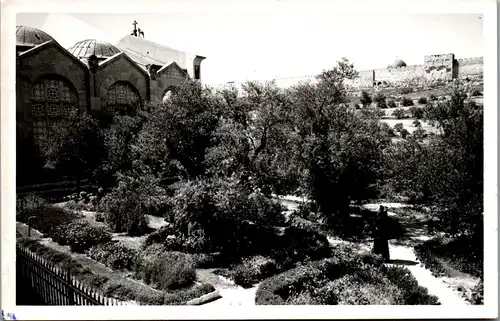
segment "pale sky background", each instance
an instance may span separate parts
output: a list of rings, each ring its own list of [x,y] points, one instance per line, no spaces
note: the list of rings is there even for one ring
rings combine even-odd
[[[360,70],[384,68],[398,57],[410,65],[423,64],[424,55],[447,53],[454,53],[456,58],[462,58],[483,56],[483,22],[481,14],[340,14],[323,10],[313,11],[310,6],[302,13],[296,11],[292,14],[278,11],[221,13],[213,12],[206,14],[199,12],[167,14],[97,14],[93,13],[61,14],[26,13],[18,14],[16,24],[39,28],[53,36],[63,47],[68,48],[77,41],[94,38],[114,43],[131,32],[134,19],[145,33],[145,38],[174,48],[207,57],[202,64],[202,81],[212,85],[248,79],[263,80],[276,78],[314,75],[333,66],[343,57],[347,57]]]

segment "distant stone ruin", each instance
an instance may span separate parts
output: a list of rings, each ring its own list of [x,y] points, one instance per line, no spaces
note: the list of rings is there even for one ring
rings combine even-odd
[[[346,84],[351,87],[360,89],[377,87],[382,88],[388,87],[413,86],[423,86],[437,82],[448,82],[454,79],[482,79],[483,75],[483,57],[479,57],[462,59],[455,59],[454,54],[450,53],[424,56],[424,65],[412,65],[408,66],[401,60],[397,60],[387,68],[359,71],[358,77],[352,80],[346,81]]]

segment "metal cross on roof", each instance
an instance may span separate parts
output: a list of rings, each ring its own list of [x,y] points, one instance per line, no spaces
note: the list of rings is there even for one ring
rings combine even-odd
[[[139,28],[137,28],[138,21],[134,20],[133,25],[134,25],[134,29],[131,33],[131,35],[138,37],[140,37],[142,34],[143,39],[144,37],[144,31],[143,31]]]

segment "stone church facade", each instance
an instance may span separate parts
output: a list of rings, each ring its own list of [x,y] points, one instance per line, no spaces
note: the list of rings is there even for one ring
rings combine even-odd
[[[76,109],[94,114],[133,109],[143,102],[161,102],[175,86],[188,79],[200,79],[201,73],[200,66],[205,57],[185,53],[150,41],[140,37],[136,32],[121,39],[116,45],[93,39],[83,40],[66,49],[49,35],[41,30],[24,26],[16,26],[16,98],[16,114],[18,131],[24,135],[33,135],[35,139],[45,134],[48,126],[55,124]]]

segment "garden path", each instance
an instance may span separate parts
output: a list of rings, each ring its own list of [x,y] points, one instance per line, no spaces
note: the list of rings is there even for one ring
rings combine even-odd
[[[255,296],[258,286],[258,284],[248,289],[242,287],[237,285],[232,281],[214,273],[214,269],[197,269],[197,277],[198,281],[211,283],[216,288],[219,290],[220,298],[207,304],[214,307],[245,306],[251,306],[255,305]]]
[[[425,235],[424,228],[416,228],[412,226],[412,230],[409,237],[405,240],[390,240],[389,245],[391,260],[389,266],[404,265],[413,275],[419,284],[428,289],[429,293],[438,297],[441,305],[469,305],[470,303],[463,298],[461,293],[449,287],[445,281],[445,278],[440,278],[433,276],[431,271],[423,266],[416,258],[413,248],[414,244],[430,239],[429,235]],[[371,246],[370,242],[362,242],[355,243],[338,239],[330,236],[328,239],[329,243],[333,246],[340,244],[348,244],[353,246],[361,252],[366,252],[371,250]],[[398,208],[407,206],[406,204],[400,203],[377,203],[375,204],[366,204],[364,207],[371,210],[376,210],[382,205],[391,208]],[[290,211],[298,205],[294,205],[291,209],[291,203],[299,204],[300,200],[295,197],[279,197],[285,200],[283,204],[288,207]],[[389,211],[387,215],[401,218],[399,214]]]

